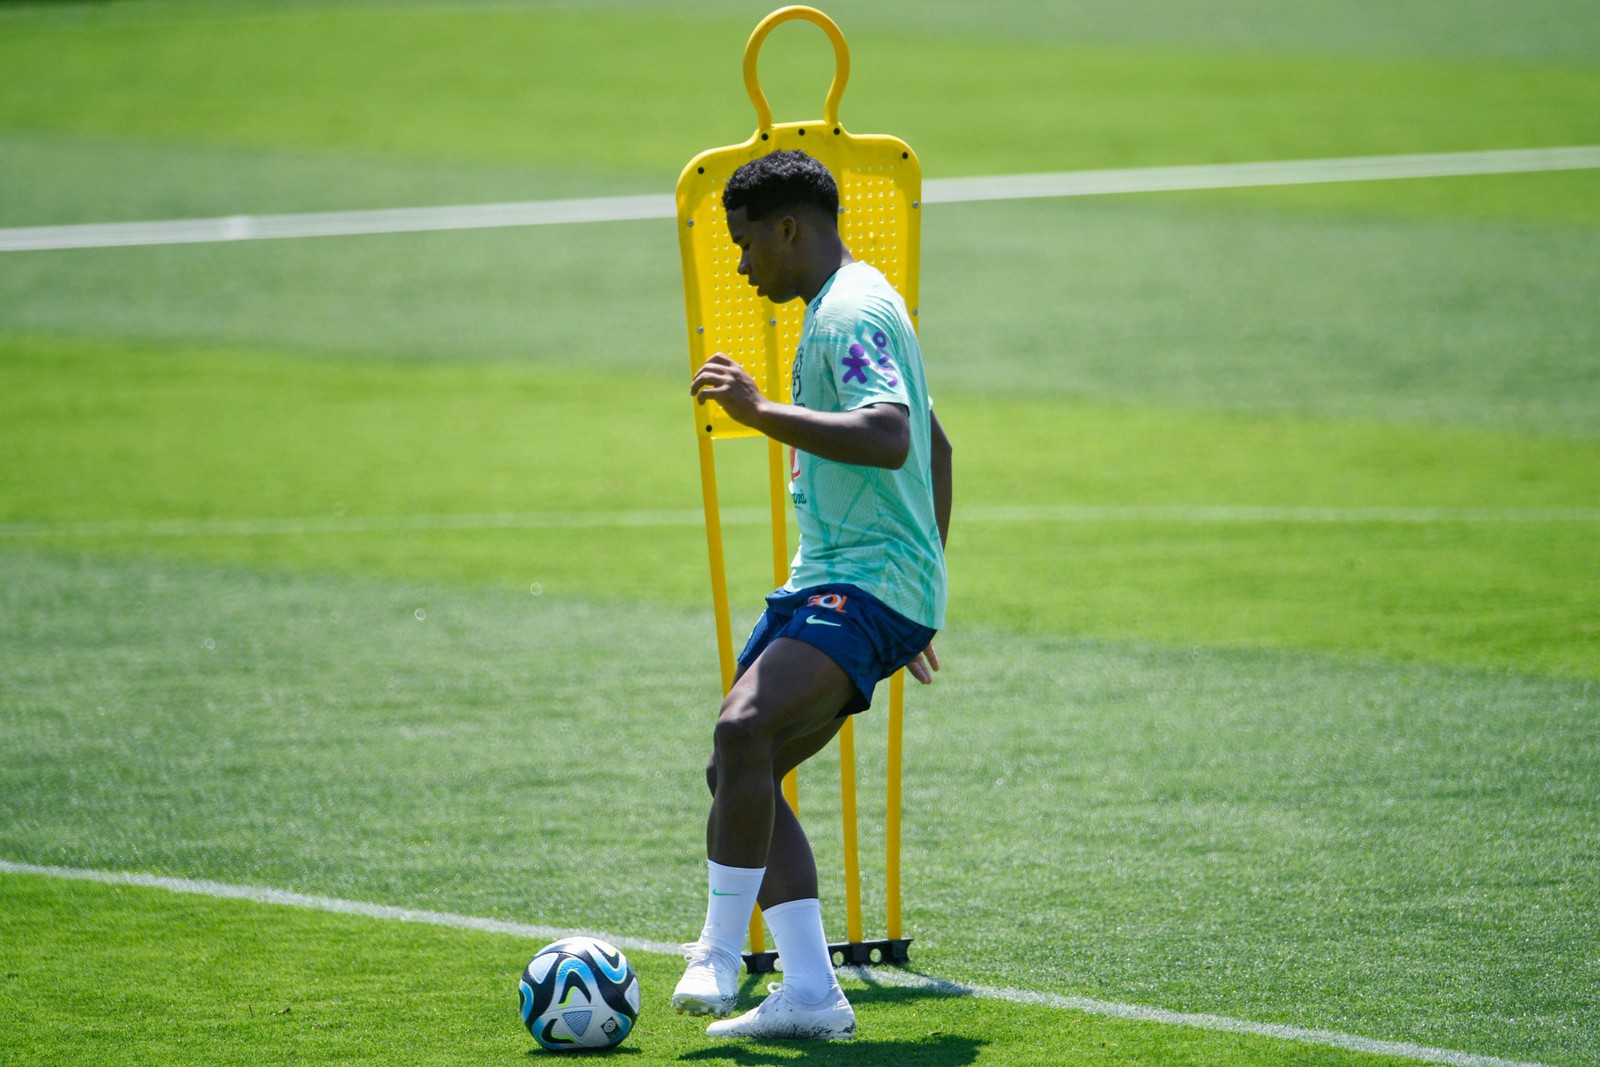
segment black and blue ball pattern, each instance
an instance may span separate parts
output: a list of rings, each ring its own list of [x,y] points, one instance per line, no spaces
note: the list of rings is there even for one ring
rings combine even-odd
[[[530,1033],[543,1048],[554,1051],[610,1048],[622,1042],[633,1029],[641,1006],[638,977],[622,952],[604,941],[588,937],[571,937],[552,943],[539,951],[525,969],[519,984],[521,1016]]]

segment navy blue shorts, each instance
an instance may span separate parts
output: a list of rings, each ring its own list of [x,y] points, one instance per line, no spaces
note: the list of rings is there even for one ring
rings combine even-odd
[[[749,667],[773,640],[784,637],[800,640],[825,652],[846,674],[857,688],[857,695],[839,712],[844,716],[869,709],[876,684],[910,662],[927,647],[937,632],[903,617],[860,588],[849,584],[828,584],[790,592],[781,588],[766,598],[767,607],[737,661],[741,667]]]

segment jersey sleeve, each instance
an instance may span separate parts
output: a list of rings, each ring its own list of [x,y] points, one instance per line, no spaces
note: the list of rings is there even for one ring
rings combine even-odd
[[[876,325],[869,318],[861,317],[830,330],[822,340],[821,351],[826,353],[828,371],[841,411],[849,411],[877,403],[892,403],[911,408],[910,395],[900,370],[901,353],[896,331]]]

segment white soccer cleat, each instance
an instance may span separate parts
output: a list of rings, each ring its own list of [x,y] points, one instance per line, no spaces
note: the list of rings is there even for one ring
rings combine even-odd
[[[724,951],[699,941],[682,945],[683,954],[689,963],[673,994],[672,1005],[679,1014],[702,1015],[710,1014],[720,1019],[731,1014],[736,1007],[739,989],[739,961]]]
[[[714,1023],[707,1030],[708,1036],[803,1040],[848,1040],[855,1038],[856,1022],[853,1010],[841,989],[836,984],[820,1003],[804,1004],[786,993],[786,986],[772,983],[769,987],[770,995],[754,1009],[736,1018]]]

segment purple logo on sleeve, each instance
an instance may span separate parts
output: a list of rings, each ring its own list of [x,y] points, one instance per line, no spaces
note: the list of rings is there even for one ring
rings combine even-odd
[[[867,381],[865,374],[865,368],[870,364],[865,354],[865,349],[858,343],[852,343],[849,349],[849,355],[842,360],[843,364],[849,369],[842,378],[842,383],[847,383],[853,380],[865,385]]]

